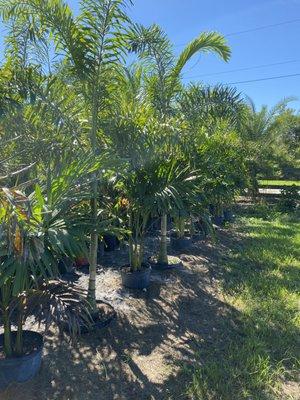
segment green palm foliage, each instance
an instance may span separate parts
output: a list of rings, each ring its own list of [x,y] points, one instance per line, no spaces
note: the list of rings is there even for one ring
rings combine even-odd
[[[177,59],[172,52],[172,46],[165,33],[157,25],[153,25],[148,28],[136,24],[129,33],[128,38],[129,44],[131,51],[138,53],[141,60],[145,62],[150,71],[149,75],[146,79],[147,92],[157,118],[162,129],[168,124],[170,119],[175,112],[174,107],[175,97],[181,91],[180,75],[184,67],[194,55],[200,53],[213,52],[220,56],[223,60],[228,61],[230,54],[230,50],[226,43],[224,37],[215,32],[203,33],[187,45]],[[168,210],[162,213],[160,257],[159,262],[165,263],[167,258],[166,235],[166,214]],[[166,153],[177,152],[177,148],[172,146],[172,140],[169,138],[165,147]]]
[[[199,53],[203,53],[212,52],[218,54],[223,60],[228,61],[230,57],[230,50],[223,36],[215,32],[202,33],[195,39],[189,43],[179,56],[178,58],[174,57],[172,46],[166,35],[159,26],[153,25],[148,28],[137,24],[133,26],[129,36],[129,43],[131,51],[138,53],[140,58],[148,65],[151,71],[148,81],[149,89],[148,89],[154,105],[158,113],[162,116],[166,117],[170,114],[172,102],[176,94],[180,88],[180,74],[185,66],[193,56]]]
[[[82,172],[84,167],[77,168],[73,165],[70,171],[66,170],[59,178],[48,180],[46,188],[36,185],[35,190],[30,196],[26,196],[17,189],[1,188],[0,196],[0,309],[4,326],[4,351],[8,357],[13,353],[22,354],[22,329],[27,316],[33,312],[33,306],[37,309],[42,307],[42,319],[47,323],[50,315],[57,321],[66,321],[75,331],[80,327],[78,318],[81,314],[83,320],[88,323],[88,315],[82,289],[68,287],[62,283],[54,282],[48,287],[48,280],[58,276],[58,262],[63,257],[73,258],[85,249],[85,243],[82,234],[68,219],[68,214],[71,208],[79,201],[79,197],[83,198],[83,192],[79,186],[74,184],[74,172]],[[12,344],[11,329],[12,322],[16,322],[17,328],[16,343]],[[13,320],[16,314],[17,321]]]
[[[147,159],[137,168],[132,168],[132,165],[125,170],[125,175],[120,180],[118,184],[118,189],[120,193],[119,207],[125,213],[125,221],[130,234],[129,245],[130,255],[130,265],[134,271],[142,266],[144,250],[144,238],[150,216],[159,216],[167,211],[185,208],[185,202],[189,201],[196,184],[197,174],[193,172],[179,160],[173,159],[161,159],[154,154],[150,147]]]
[[[244,101],[240,93],[234,88],[221,85],[211,86],[206,86],[199,84],[191,84],[181,92],[178,98],[179,112],[183,113],[191,128],[195,132],[205,129],[207,131],[212,132],[221,123],[227,122],[230,127],[233,128],[239,129],[245,119],[245,112]]]
[[[279,155],[279,151],[282,141],[278,140],[278,133],[279,131],[277,122],[280,115],[285,112],[288,104],[294,98],[287,98],[282,100],[269,110],[267,106],[262,106],[260,110],[257,110],[252,100],[248,98],[246,113],[246,118],[241,130],[241,137],[248,149],[247,162],[250,180],[252,194],[256,196],[258,192],[258,178],[260,173],[271,176],[276,170],[276,166],[278,162],[277,155]]]
[[[24,15],[30,20],[34,20],[40,32],[54,44],[56,54],[61,57],[61,61],[77,92],[85,112],[84,129],[89,139],[89,146],[96,157],[98,153],[100,145],[98,138],[99,128],[99,114],[106,106],[109,87],[115,84],[119,75],[115,72],[125,52],[125,28],[129,21],[126,12],[126,0],[92,0],[82,1],[80,5],[80,14],[76,19],[67,4],[60,0],[51,0],[46,2],[42,0],[27,0],[21,4],[17,1],[10,2],[4,1],[1,6],[2,16],[7,20],[12,20],[16,23],[24,24]],[[97,259],[98,236],[96,227],[97,223],[98,210],[97,199],[98,195],[97,172],[95,172],[93,181],[91,185],[91,215],[94,225],[91,235],[89,297],[91,303],[96,307],[95,300],[95,282]],[[33,31],[33,41],[39,33]]]

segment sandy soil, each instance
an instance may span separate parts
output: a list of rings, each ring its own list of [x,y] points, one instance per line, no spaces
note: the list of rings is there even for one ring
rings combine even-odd
[[[224,302],[218,287],[217,273],[220,259],[219,252],[226,243],[225,239],[218,246],[202,241],[195,243],[183,254],[177,254],[183,262],[183,267],[175,270],[163,272],[152,272],[151,287],[146,291],[135,293],[121,287],[119,267],[127,262],[125,249],[105,255],[99,266],[99,273],[97,279],[97,297],[112,302],[117,312],[117,318],[105,329],[82,336],[75,348],[53,329],[46,337],[43,364],[40,372],[34,380],[25,384],[14,385],[0,395],[0,400],[152,400],[185,399],[184,392],[187,377],[182,366],[195,362],[195,355],[200,353],[205,346],[226,346],[226,340],[222,334],[225,321],[230,330],[238,330],[238,312]],[[78,283],[86,288],[88,276],[83,270],[78,277]],[[149,256],[157,244],[155,238],[149,238],[148,242]]]

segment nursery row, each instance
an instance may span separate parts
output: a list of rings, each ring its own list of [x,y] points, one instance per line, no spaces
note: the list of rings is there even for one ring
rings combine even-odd
[[[250,186],[254,197],[258,190],[258,179],[265,169],[277,169],[279,156],[287,163],[298,154],[294,144],[295,115],[282,103],[269,112],[265,107],[259,112],[233,88],[220,86],[208,87],[201,84],[182,85],[181,74],[187,63],[197,54],[211,52],[227,62],[230,58],[230,49],[223,36],[215,32],[204,32],[190,42],[178,57],[174,54],[171,42],[159,26],[145,27],[130,21],[125,0],[82,0],[80,15],[76,17],[62,0],[3,0],[0,6],[0,14],[7,29],[5,57],[0,69],[0,138],[1,142],[0,213],[0,310],[4,333],[0,337],[0,389],[12,381],[23,381],[32,377],[40,366],[42,339],[38,334],[23,331],[26,318],[33,316],[48,327],[53,321],[73,335],[93,325],[100,317],[96,295],[97,256],[103,240],[107,243],[112,236],[128,243],[129,257],[122,273],[124,285],[131,287],[145,287],[149,279],[148,261],[157,267],[168,268],[180,262],[167,256],[167,225],[172,221],[174,227],[173,244],[178,247],[195,234],[213,235],[213,226],[232,219],[231,207],[237,194]],[[89,260],[89,282],[86,291],[60,280],[61,266],[84,261]],[[160,234],[159,249],[150,261],[144,259],[146,233],[158,222]],[[290,136],[284,134],[280,126],[288,127]]]

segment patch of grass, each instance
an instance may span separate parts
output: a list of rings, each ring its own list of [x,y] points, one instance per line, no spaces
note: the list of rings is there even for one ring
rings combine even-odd
[[[192,369],[192,379],[187,391],[189,399],[198,400],[242,400],[297,399],[282,393],[282,381],[296,379],[296,371],[300,368],[299,339],[300,320],[299,316],[300,262],[300,221],[285,215],[271,221],[253,217],[243,217],[238,224],[237,230],[243,235],[241,240],[233,242],[221,262],[223,272],[221,276],[225,300],[239,312],[239,329],[233,328],[229,321],[225,322],[220,343],[214,343],[203,349],[198,355],[199,365]]]
[[[300,186],[300,181],[281,180],[259,180],[259,185],[264,186],[291,186],[293,185]]]

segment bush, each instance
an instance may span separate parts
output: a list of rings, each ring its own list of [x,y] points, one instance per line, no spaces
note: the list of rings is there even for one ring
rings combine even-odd
[[[281,190],[281,196],[280,200],[278,204],[278,210],[282,212],[292,212],[296,210],[298,206],[300,199],[299,189],[296,185],[292,185],[292,186]]]

